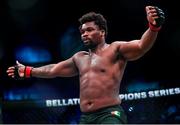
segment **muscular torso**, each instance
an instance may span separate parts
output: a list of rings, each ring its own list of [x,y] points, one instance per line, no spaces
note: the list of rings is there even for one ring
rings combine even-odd
[[[79,52],[75,58],[75,62],[78,68],[80,77],[80,105],[82,112],[87,112],[94,111],[100,108],[112,105],[120,104],[121,102],[120,98],[119,97],[119,90],[120,84],[124,70],[126,63],[126,62],[123,58],[120,53],[117,52],[117,50],[116,46],[110,45],[103,50],[96,54],[97,53]]]

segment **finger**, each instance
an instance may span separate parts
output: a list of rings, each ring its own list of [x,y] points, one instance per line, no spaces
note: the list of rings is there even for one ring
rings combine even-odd
[[[153,10],[149,10],[148,9],[147,14],[153,13],[157,13],[156,9],[151,9]]]
[[[156,13],[149,13],[148,16],[152,17],[157,16],[159,15]]]
[[[153,18],[154,20],[159,18],[159,16],[154,16]]]
[[[16,64],[20,64],[18,60],[16,60]]]
[[[23,66],[21,63],[20,64],[18,60],[17,59],[16,64],[19,66]]]
[[[14,73],[8,73],[8,76],[14,76]]]
[[[8,70],[5,72],[9,73],[14,72],[14,70]]]
[[[153,21],[152,24],[155,25],[157,24],[156,19],[160,18],[158,17],[160,16],[156,16],[152,17]]]
[[[16,69],[15,68],[15,67],[9,67],[8,70]]]
[[[146,8],[146,12],[147,11],[154,9],[155,9],[155,6],[146,6],[145,10]]]

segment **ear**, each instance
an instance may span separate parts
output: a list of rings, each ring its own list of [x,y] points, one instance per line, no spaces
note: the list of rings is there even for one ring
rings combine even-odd
[[[101,30],[101,36],[105,36],[105,30]]]

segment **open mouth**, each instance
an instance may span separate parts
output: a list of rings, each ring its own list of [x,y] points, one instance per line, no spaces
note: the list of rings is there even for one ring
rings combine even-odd
[[[86,44],[91,43],[89,42],[91,41],[87,40],[82,41],[85,43],[83,44]]]
[[[84,39],[83,42],[85,44],[90,44],[90,40],[88,39]]]

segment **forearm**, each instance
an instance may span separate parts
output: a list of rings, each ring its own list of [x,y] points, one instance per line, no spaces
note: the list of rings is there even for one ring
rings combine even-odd
[[[139,42],[140,47],[143,51],[145,53],[146,52],[152,47],[156,40],[158,33],[159,32],[155,32],[149,29],[147,29],[147,30],[142,36]]]
[[[153,6],[146,6],[147,20],[148,20],[149,28],[142,36],[139,42],[141,44],[139,44],[141,48],[141,49],[143,52],[147,52],[152,46],[156,40],[158,33],[159,32],[161,28],[163,23],[164,23],[165,18],[164,13],[162,10],[157,7]]]
[[[33,77],[44,78],[51,78],[55,77],[53,74],[52,70],[55,65],[56,64],[50,64],[48,65],[36,68],[33,68],[31,72],[31,76]]]

